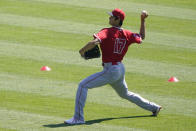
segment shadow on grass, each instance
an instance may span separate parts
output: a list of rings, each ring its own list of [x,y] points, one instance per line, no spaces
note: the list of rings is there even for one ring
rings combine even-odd
[[[101,123],[103,121],[107,121],[117,119],[127,119],[134,118],[149,117],[155,117],[151,115],[144,115],[142,116],[133,116],[123,117],[109,118],[98,119],[86,121],[86,123],[82,125],[85,125],[89,125],[97,123]],[[44,127],[53,128],[63,127],[72,126],[76,126],[76,125],[72,125],[63,123],[58,123],[60,124],[53,124],[43,125]],[[76,124],[79,125],[80,125],[82,124]]]

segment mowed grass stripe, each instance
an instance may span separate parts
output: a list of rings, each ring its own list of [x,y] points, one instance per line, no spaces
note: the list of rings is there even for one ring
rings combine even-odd
[[[56,122],[63,121],[63,118],[54,117],[48,116],[43,116],[38,114],[34,114],[22,112],[12,110],[8,110],[3,108],[0,108],[0,114],[3,119],[0,119],[1,124],[0,127],[9,129],[25,131],[28,130],[43,130],[42,124],[43,126],[45,123]],[[48,128],[49,130],[51,129],[49,128]],[[11,125],[13,126],[10,126]]]
[[[136,12],[136,13],[140,12],[144,9],[148,10],[152,15],[163,16],[175,18],[186,19],[192,20],[196,20],[196,11],[192,9],[179,8],[175,7],[164,6],[158,5],[149,4],[133,3],[135,2],[122,1],[114,0],[116,1],[110,0],[107,1],[103,0],[99,0],[99,2],[98,2],[95,0],[85,0],[81,1],[77,0],[65,0],[67,1],[61,0],[33,0],[36,1],[46,2],[53,3],[57,3],[81,6],[81,7],[96,8],[110,9],[117,8],[115,7],[121,8],[127,12]]]
[[[10,91],[21,93],[30,94],[35,94],[46,97],[48,96],[51,97],[55,97],[61,99],[72,99],[74,105],[75,95],[77,88],[78,83],[75,83],[67,81],[62,81],[49,79],[37,78],[29,77],[21,75],[18,75],[2,73],[0,75],[1,80],[0,81],[1,86],[0,87],[1,92]],[[160,104],[166,109],[162,112],[168,114],[172,114],[174,109],[175,111],[174,115],[175,114],[196,117],[196,112],[194,109],[196,104],[195,99],[196,98],[189,99],[179,96],[174,96],[166,94],[162,94],[160,95],[143,91],[144,92],[140,91],[139,94],[141,94],[143,97],[156,102]],[[90,90],[89,91],[88,95],[87,102],[101,104],[118,107],[127,108],[132,108],[139,109],[135,104],[131,103],[126,100],[122,100],[111,87],[107,85],[107,86],[102,87]],[[12,100],[11,96],[9,99]],[[185,106],[180,106],[180,105],[184,105]],[[130,90],[133,88],[129,88]]]
[[[102,70],[101,66],[97,67],[93,67],[78,65],[74,65],[52,62],[48,62],[32,60],[14,57],[15,56],[1,56],[0,61],[0,70],[2,73],[5,72],[12,73],[9,75],[17,75],[15,74],[26,76],[34,77],[38,77],[38,79],[46,78],[46,79],[58,81],[58,80],[67,82],[72,84],[71,84],[69,88],[73,88],[72,87],[71,85],[75,82],[76,87],[81,80],[94,73]],[[128,84],[130,90],[134,92],[146,92],[143,94],[151,94],[152,91],[159,96],[164,95],[173,97],[174,95],[182,98],[186,98],[190,99],[195,98],[196,95],[194,91],[195,83],[187,82],[183,82],[181,81],[178,83],[173,84],[168,82],[166,78],[162,78],[162,79],[155,76],[153,77],[151,76],[138,73],[134,73],[127,72],[126,75],[127,84]],[[47,65],[52,68],[52,72],[41,72],[40,69],[43,65]],[[6,76],[2,76],[2,80],[4,77],[8,79],[10,78]],[[41,83],[39,87],[43,87]],[[30,84],[34,85],[30,81],[29,85]],[[60,85],[58,83],[58,82],[56,84]],[[44,88],[40,88],[40,90],[42,89]],[[38,84],[33,83],[36,85]],[[1,82],[4,83],[4,81]]]
[[[173,64],[158,62],[146,60],[137,59],[133,58],[129,58],[127,59],[125,58],[124,62],[126,66],[126,70],[129,72],[134,72],[143,74],[151,76],[154,76],[162,78],[167,78],[170,76],[178,76],[179,79],[183,81],[195,82],[195,74],[196,68],[194,67],[184,66],[176,64]]]
[[[83,131],[101,131],[99,130],[106,131],[117,131],[121,130],[130,131],[148,131],[144,129],[134,128],[129,128],[129,127],[106,124],[93,124],[87,125],[89,124],[84,125],[72,126],[67,126],[62,122],[66,119],[62,117],[57,117],[44,115],[38,114],[30,113],[14,110],[8,110],[4,108],[0,108],[0,115],[5,118],[4,119],[0,119],[1,124],[0,127],[6,128],[11,130],[26,131],[30,131],[34,130],[39,131],[46,131],[44,130],[51,131],[55,130],[60,131],[80,130]],[[22,118],[23,120],[23,121],[21,120]]]
[[[0,41],[4,40],[12,42],[29,44],[32,45],[39,45],[53,48],[64,49],[74,51],[79,51],[80,48],[86,43],[93,38],[92,37],[92,36],[78,34],[68,33],[64,33],[52,31],[41,29],[37,29],[30,27],[26,27],[16,26],[4,24],[0,24]]]
[[[8,123],[13,121],[10,121],[14,116],[16,121],[18,120],[25,119],[28,123],[22,122],[26,124],[26,126],[21,126],[29,128],[34,124],[38,124],[34,128],[38,127],[45,125],[44,127],[49,127],[56,124],[61,125],[64,119],[71,117],[73,113],[74,105],[73,100],[65,99],[61,99],[54,97],[44,97],[37,95],[33,94],[5,91],[1,91],[1,108],[4,109],[18,112],[19,116],[15,116],[15,114],[8,115],[5,111],[5,115],[9,116],[5,121],[8,119]],[[90,127],[98,125],[100,128],[104,125],[107,129],[113,126],[118,128],[119,127],[124,127],[125,129],[129,128],[144,129],[149,129],[149,124],[154,123],[158,125],[162,125],[163,124],[167,126],[161,128],[162,130],[171,129],[175,129],[177,125],[177,127],[184,130],[189,130],[195,127],[191,125],[193,124],[196,118],[192,116],[184,116],[182,113],[177,115],[172,113],[167,115],[162,113],[158,118],[148,116],[149,112],[147,112],[139,108],[137,109],[129,108],[125,108],[99,104],[95,103],[87,103],[85,109],[85,116],[87,124],[86,127],[89,124]],[[156,130],[161,126],[153,126],[150,130]],[[24,117],[20,117],[23,113]],[[63,118],[61,120],[57,118]],[[31,126],[29,127],[29,121]],[[2,93],[4,97],[2,98]]]
[[[81,65],[85,66],[94,67],[100,67],[101,59],[96,59],[88,61],[86,61],[80,57],[79,56],[78,52],[72,51],[67,51],[58,49],[54,49],[46,47],[38,46],[33,46],[29,45],[12,43],[0,41],[1,48],[0,50],[0,54],[8,56],[14,56],[26,59],[39,60],[37,61],[53,62],[65,64]],[[159,62],[144,60],[136,59],[132,58],[128,58],[124,60],[125,64],[128,72],[135,72],[145,74],[150,76],[154,76],[162,78],[167,78],[172,75],[176,75],[183,81],[195,82],[195,79],[196,71],[195,67],[191,67],[183,65],[171,64],[167,64]]]
[[[25,120],[28,121],[30,119],[32,119],[31,114],[37,114],[36,122],[39,127],[39,121],[43,122],[46,125],[48,125],[48,121],[50,121],[49,125],[52,124],[56,123],[57,118],[61,117],[65,119],[64,116],[71,117],[74,108],[73,106],[74,102],[72,101],[69,102],[68,99],[60,99],[53,97],[41,97],[37,95],[29,94],[16,93],[12,92],[7,92],[1,91],[1,97],[2,97],[2,93],[4,95],[3,99],[1,98],[1,105],[2,107],[6,107],[7,110],[17,110],[21,112],[26,112],[24,115],[28,118]],[[89,105],[87,104],[88,107],[86,111],[90,113],[87,116],[87,120],[92,119],[103,118],[109,116],[110,116],[110,112],[112,112],[113,116],[119,117],[124,115],[126,116],[127,111],[130,112],[130,110],[126,109],[125,109],[124,113],[119,112],[119,108],[117,113],[115,109],[116,108],[111,108],[110,106],[106,106],[91,104]],[[101,129],[103,125],[106,129],[110,129],[112,126],[118,128],[118,125],[121,127],[120,124],[115,125],[116,124],[111,124],[114,122],[111,122],[104,126],[103,124],[99,125]],[[100,108],[104,110],[105,110],[105,114],[97,114],[95,113],[100,111]],[[46,121],[42,119],[42,116],[54,116],[50,118],[49,119],[48,117]],[[94,125],[93,122],[87,121],[87,126],[89,122],[92,127]],[[135,113],[139,112],[133,110],[134,114]],[[128,126],[132,129],[134,127],[132,126]],[[57,123],[59,123],[63,122],[63,120],[62,120]],[[27,112],[30,115],[26,116]],[[14,118],[14,115],[10,116]],[[30,121],[34,122],[34,119]],[[19,118],[18,116],[14,119]],[[4,97],[6,96],[11,96],[9,97]],[[91,109],[91,111],[89,107],[93,108]],[[127,120],[125,118],[123,121]],[[29,128],[27,126],[23,126],[25,127]],[[126,129],[126,126],[123,127]],[[145,119],[145,118],[146,117],[142,118]],[[6,100],[5,102],[3,101]],[[104,115],[107,114],[106,116]],[[96,120],[95,123],[96,125]]]
[[[196,1],[194,0],[187,0],[189,1],[185,0],[179,0],[181,1],[177,0],[172,0],[174,1],[166,0],[162,0],[158,1],[154,0],[147,0],[149,1],[143,0],[139,0],[141,1],[135,0],[130,0],[131,2],[135,2],[139,3],[137,2],[141,3],[152,4],[160,5],[164,5],[172,7],[180,7],[190,9],[190,8],[192,9],[196,9]]]
[[[65,33],[81,34],[86,35],[91,35],[91,36],[95,33],[96,33],[101,29],[105,27],[103,26],[91,24],[78,23],[70,21],[66,21],[51,19],[47,19],[36,17],[22,16],[18,15],[6,14],[0,14],[1,20],[0,19],[0,24],[4,24],[17,26],[26,27],[32,27],[36,29],[41,29],[48,30]],[[165,34],[153,32],[148,32],[150,35],[146,38],[146,42],[149,42],[155,44],[165,45],[174,47],[178,47],[192,49],[196,50],[196,47],[194,43],[196,40],[196,38],[192,37],[182,36],[177,36],[169,34]]]
[[[4,24],[0,25],[0,39],[3,40],[14,41],[14,42],[27,44],[34,45],[40,45],[54,48],[70,50],[74,51],[78,51],[84,44],[92,38],[92,36],[85,35],[81,34],[63,33],[60,32],[50,31],[42,29],[36,29],[29,27],[24,27],[8,25],[2,25]],[[126,57],[136,58],[154,61],[162,62],[179,64],[193,66],[193,68],[196,64],[196,54],[194,49],[188,48],[174,48],[171,46],[162,45],[149,43],[145,40],[143,44],[139,45],[135,44],[130,47]],[[160,56],[164,56],[165,57],[160,57]]]
[[[145,42],[144,43],[140,45],[134,44],[130,47],[129,46],[129,50],[127,53],[125,58],[135,58],[145,60],[160,62],[164,63],[173,64],[177,64],[182,65],[195,67],[196,65],[196,52],[192,50],[188,49],[180,48],[173,48],[170,46],[161,45],[157,45]]]
[[[81,23],[99,25],[104,25],[109,22],[108,21],[108,17],[109,17],[107,13],[109,10],[105,9],[89,8],[85,8],[72,5],[61,4],[40,2],[30,1],[32,2],[26,1],[8,1],[2,0],[0,6],[0,12],[3,13],[13,14],[17,15],[28,16],[45,18],[61,20],[66,20],[64,21],[70,20],[77,23]],[[179,19],[167,17],[154,16],[150,14],[150,16],[146,22],[148,30],[160,32],[169,34],[173,35],[177,35],[190,36],[194,37],[196,35],[196,31],[191,29],[196,28],[194,22],[196,21],[192,20]],[[133,27],[138,27],[139,29],[139,20],[140,14],[136,13],[132,13],[126,12],[126,19],[123,24],[123,28],[128,26]],[[97,17],[92,17],[92,16],[96,16]],[[81,13],[82,15],[79,14]]]
[[[3,131],[18,131],[14,129],[2,128],[0,126],[0,130]]]
[[[74,33],[79,34],[85,34],[87,35],[95,33],[96,31],[100,31],[98,29],[104,28],[101,26],[90,24],[88,24],[78,23],[70,21],[66,21],[51,19],[46,19],[38,17],[34,17],[24,16],[8,14],[0,14],[1,19],[0,22],[2,24],[6,24],[19,26],[28,27],[34,27],[34,28],[50,30],[60,32]],[[96,27],[98,28],[95,28]]]

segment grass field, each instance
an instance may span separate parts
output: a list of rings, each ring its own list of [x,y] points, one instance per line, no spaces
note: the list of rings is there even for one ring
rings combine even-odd
[[[192,131],[196,130],[196,39],[196,0],[134,0],[0,0],[0,130],[5,131],[65,131],[83,130],[88,131],[175,131]],[[85,111],[86,125],[67,126],[63,124],[63,121],[72,117],[74,110],[75,95],[78,83],[86,77],[94,73],[102,70],[101,59],[97,59],[86,61],[81,58],[78,51],[82,46],[92,39],[92,35],[101,29],[108,26],[108,17],[107,13],[115,8],[120,8],[125,11],[126,17],[123,28],[138,32],[140,24],[140,12],[144,9],[148,11],[150,15],[146,22],[146,38],[142,45],[132,45],[129,50],[124,61],[126,69],[126,80],[130,90],[142,96],[163,106],[163,109],[158,117],[150,117],[151,113],[146,111],[127,101],[120,98],[109,85],[95,89],[89,90]],[[41,72],[40,68],[46,64],[53,69],[49,72]],[[177,83],[170,83],[167,81],[171,76],[175,76],[181,81]]]

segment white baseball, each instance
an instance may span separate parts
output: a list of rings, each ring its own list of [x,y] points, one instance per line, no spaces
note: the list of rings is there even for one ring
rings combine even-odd
[[[143,10],[141,14],[147,14],[147,11]]]

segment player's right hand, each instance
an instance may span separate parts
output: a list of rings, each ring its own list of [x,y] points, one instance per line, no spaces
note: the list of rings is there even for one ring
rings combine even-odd
[[[143,20],[147,18],[148,16],[148,15],[147,11],[143,10],[141,13],[141,19],[143,19]]]

